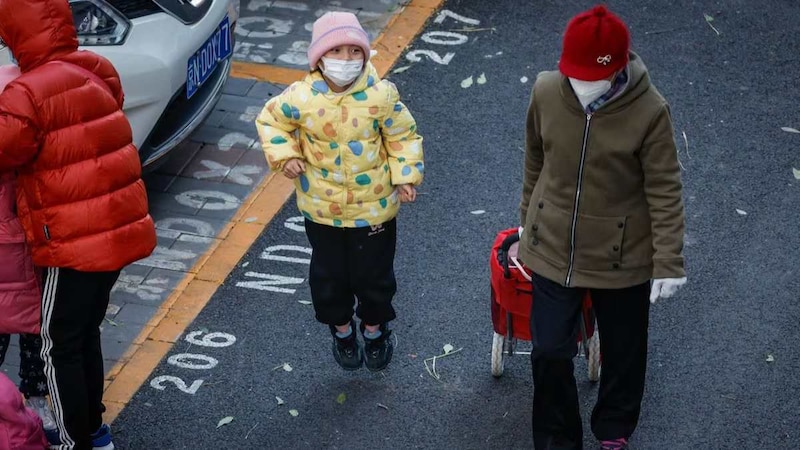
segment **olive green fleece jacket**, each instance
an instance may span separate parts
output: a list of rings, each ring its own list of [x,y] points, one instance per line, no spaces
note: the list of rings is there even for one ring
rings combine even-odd
[[[652,84],[645,66],[637,54],[632,53],[628,69],[629,80],[625,90],[593,114],[587,114],[580,105],[566,77],[558,72],[542,72],[534,83],[527,117],[526,148],[523,189],[520,207],[521,221],[525,228],[521,241],[519,254],[522,261],[537,274],[570,287],[613,289],[635,286],[654,278],[677,278],[685,276],[683,263],[684,212],[679,164],[668,104]]]

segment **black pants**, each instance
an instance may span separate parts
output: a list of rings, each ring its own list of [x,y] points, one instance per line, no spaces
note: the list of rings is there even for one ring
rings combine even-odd
[[[533,278],[534,296],[531,317],[531,329],[533,338],[532,367],[534,386],[533,415],[533,434],[535,449],[582,449],[583,433],[574,371],[573,358],[577,352],[577,336],[584,289],[568,288],[535,274]],[[638,422],[645,381],[649,311],[649,282],[625,289],[590,289],[599,329],[602,360],[602,369],[598,397],[591,419],[592,432],[600,440],[606,440],[630,437]]]
[[[20,365],[19,376],[21,380],[20,391],[26,398],[35,397],[43,397],[47,395],[47,380],[44,374],[43,367],[44,365],[40,355],[42,345],[42,341],[40,335],[23,334],[19,335],[20,357]],[[10,343],[10,335],[0,335],[0,367],[3,363]]]
[[[309,281],[317,320],[328,325],[345,325],[353,319],[354,297],[359,301],[355,314],[367,325],[381,325],[393,320],[396,315],[391,303],[397,287],[393,267],[396,244],[396,219],[380,225],[361,228],[339,228],[317,224],[306,219],[306,232],[313,251],[311,259]]]
[[[48,268],[45,273],[42,312],[43,317],[42,330],[43,347],[41,355],[44,362],[56,419],[63,444],[59,450],[74,449],[91,449],[91,437],[102,425],[104,374],[103,360],[99,328],[105,316],[111,290],[119,275],[120,271],[91,273],[61,268]]]

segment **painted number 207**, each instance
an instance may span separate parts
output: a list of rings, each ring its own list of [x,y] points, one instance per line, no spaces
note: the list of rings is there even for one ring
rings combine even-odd
[[[460,33],[449,31],[431,31],[421,35],[421,40],[431,45],[457,46],[465,43],[469,40],[468,36]],[[432,50],[422,49],[419,49],[408,52],[406,57],[409,61],[418,62],[422,60],[422,56],[426,57],[437,64],[448,65],[455,55],[455,52],[446,52],[443,57],[438,53]],[[437,16],[433,23],[442,24],[448,17],[456,21],[475,26],[480,24],[479,20],[466,17],[455,13],[449,10],[442,10]]]
[[[209,348],[222,348],[232,346],[236,341],[235,335],[219,332],[208,332],[200,330],[192,332],[186,335],[184,339],[188,343],[202,347]],[[218,365],[218,360],[210,356],[194,353],[181,353],[170,356],[167,361],[170,365],[180,368],[191,370],[208,370],[212,369]],[[162,391],[166,390],[167,384],[172,384],[181,391],[188,394],[195,394],[204,383],[204,379],[197,379],[188,384],[182,379],[178,377],[170,375],[163,375],[153,379],[150,384],[152,388]]]

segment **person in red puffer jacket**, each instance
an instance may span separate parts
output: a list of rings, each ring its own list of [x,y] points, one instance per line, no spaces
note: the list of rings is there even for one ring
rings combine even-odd
[[[123,113],[123,94],[119,76],[110,62],[97,54],[79,49],[70,7],[66,0],[4,0],[0,2],[0,37],[18,62],[22,75],[7,86],[0,96],[0,172],[16,170],[18,174],[17,210],[36,265],[45,268],[42,307],[43,357],[63,449],[113,448],[108,427],[102,423],[104,370],[99,327],[105,315],[110,293],[123,267],[149,255],[156,245],[155,227],[148,211],[146,190],[141,177],[141,164],[132,139],[131,127]]]

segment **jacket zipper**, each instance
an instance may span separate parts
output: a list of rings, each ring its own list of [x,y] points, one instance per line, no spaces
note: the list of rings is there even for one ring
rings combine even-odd
[[[348,144],[340,144],[338,148],[341,165],[343,193],[342,212],[342,223],[343,227],[348,218],[348,214],[347,213],[349,208],[348,197],[349,188],[348,179],[349,179],[347,165],[345,162],[345,156],[346,152],[343,145],[350,145]],[[339,123],[344,114],[344,108],[341,101],[339,103]]]
[[[592,114],[590,113],[586,115],[586,122],[584,130],[582,145],[578,175],[578,179],[573,210],[570,235],[570,240],[569,263],[565,282],[565,286],[569,287],[571,282],[574,266],[576,231],[576,230],[583,177],[587,148],[588,138]]]

